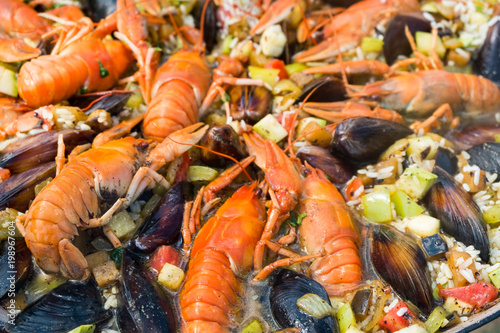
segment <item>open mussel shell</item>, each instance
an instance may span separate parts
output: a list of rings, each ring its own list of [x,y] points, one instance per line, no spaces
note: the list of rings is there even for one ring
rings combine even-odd
[[[494,82],[498,85],[500,85],[500,22],[497,22],[489,28],[485,41],[473,63],[474,67],[476,73]]]
[[[410,13],[400,14],[393,17],[387,28],[384,38],[384,44],[383,48],[384,56],[388,64],[391,65],[397,60],[398,56],[410,56],[412,50],[409,42],[405,34],[405,26],[407,26],[413,36],[418,31],[431,32],[431,26],[430,21],[425,18],[421,12]]]
[[[148,275],[140,265],[140,258],[129,250],[125,250],[123,253],[121,275],[121,284],[119,294],[119,302],[117,312],[118,324],[122,332],[145,332],[166,333],[178,331],[175,312],[166,294],[153,278]]]
[[[25,211],[28,209],[30,201],[34,199],[35,195],[34,189],[36,185],[50,177],[54,177],[56,172],[56,167],[55,162],[49,162],[34,168],[15,175],[0,183],[0,210],[7,208],[13,208],[19,211]]]
[[[93,130],[63,130],[61,131],[51,131],[35,134],[19,140],[6,147],[0,154],[0,167],[10,170],[11,174],[17,174],[41,165],[45,163],[54,161],[57,154],[58,142],[58,136],[62,133],[65,145],[65,153],[69,154],[75,146],[91,143],[96,134]]]
[[[5,328],[6,332],[13,333],[24,333],[28,332],[47,333],[67,332],[79,326],[99,323],[111,317],[111,310],[105,310],[102,303],[101,296],[93,281],[89,280],[87,283],[75,282],[68,282],[52,290],[36,302],[29,306],[16,316],[14,325],[8,323]]]
[[[233,163],[233,161],[227,158],[211,152],[213,151],[233,157],[237,160],[241,160],[245,155],[241,141],[238,135],[232,127],[226,124],[227,125],[212,126],[205,134],[201,140],[200,145],[211,150],[211,151],[203,149],[201,151],[201,161],[209,166],[218,167],[225,167],[229,164]]]
[[[495,141],[495,136],[500,134],[500,125],[487,125],[483,126],[468,126],[462,129],[449,132],[446,137],[448,140],[452,141],[459,150],[465,150],[473,146],[486,142],[490,142]]]
[[[439,147],[435,157],[435,164],[442,168],[444,170],[451,175],[455,175],[458,171],[458,159],[454,152],[449,149],[443,147]]]
[[[91,17],[94,22],[98,22],[106,17],[116,11],[116,0],[82,0],[85,6],[83,7],[88,7],[90,17]]]
[[[466,150],[470,157],[468,161],[470,165],[477,165],[480,169],[490,173],[500,173],[500,142],[486,142],[481,144],[477,145]]]
[[[317,79],[316,79],[304,87],[301,93],[297,98],[294,103],[294,105],[298,105],[305,100],[308,102],[334,102],[341,101],[346,99],[347,94],[344,83],[339,79],[332,76],[323,76]]]
[[[203,25],[204,23],[203,32],[203,39],[207,52],[210,53],[217,42],[217,33],[215,33],[217,30],[217,13],[218,7],[213,0],[208,0],[209,2],[207,5]],[[193,16],[195,20],[195,27],[200,30],[202,20],[203,8],[205,1],[198,0],[196,5],[193,11]]]
[[[287,269],[283,269],[278,273],[272,286],[269,298],[271,311],[274,318],[279,325],[283,328],[289,328],[296,327],[300,329],[300,332],[314,333],[315,332],[319,333],[338,332],[338,328],[337,323],[332,316],[328,316],[321,319],[318,319],[302,311],[297,305],[297,300],[306,294],[315,294],[319,296],[329,304],[331,305],[327,292],[322,285],[304,275]]]
[[[1,250],[0,261],[0,298],[3,298],[9,291],[11,284],[15,284],[15,291],[24,283],[31,272],[33,267],[31,253],[26,244],[23,238],[10,238],[5,241]],[[13,259],[12,257],[12,251],[16,251]]]
[[[413,133],[411,129],[404,125],[386,120],[367,117],[361,117],[348,119],[338,124],[334,133],[334,137],[330,146],[330,150],[333,154],[342,158],[356,166],[360,166],[376,162],[381,154],[396,141]]]
[[[489,243],[486,231],[486,227],[481,210],[468,192],[464,190],[460,184],[451,176],[439,166],[435,166],[432,172],[438,176],[438,180],[430,189],[424,198],[425,205],[429,211],[430,215],[440,220],[443,231],[454,237],[457,240],[468,246],[473,245],[475,249],[480,251],[480,256],[483,261],[488,262],[490,257],[489,248]]]
[[[352,167],[326,149],[318,146],[303,146],[298,149],[296,155],[303,163],[306,162],[314,167],[322,170],[329,178],[331,182],[337,185],[341,185],[344,184],[352,178],[353,174]]]
[[[370,237],[372,241],[370,254],[372,263],[378,275],[387,283],[405,300],[409,301],[419,308],[424,314],[428,315],[431,311],[433,307],[433,298],[429,272],[425,255],[419,245],[408,235],[400,231],[393,227],[384,225],[374,225],[370,231]]]
[[[100,109],[105,110],[111,114],[115,115],[122,111],[133,91],[108,91],[106,92],[91,93],[82,95],[76,95],[70,99],[70,105],[78,107],[83,110],[88,115],[94,111]]]
[[[140,231],[138,236],[131,241],[130,246],[131,250],[144,253],[150,253],[160,246],[174,243],[178,238],[182,224],[184,211],[185,202],[192,200],[193,192],[193,187],[190,182],[182,181],[177,183],[168,191],[155,209],[148,217]]]

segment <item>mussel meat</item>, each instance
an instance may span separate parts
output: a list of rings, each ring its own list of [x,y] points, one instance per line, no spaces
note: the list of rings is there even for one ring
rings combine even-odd
[[[31,253],[27,247],[23,238],[9,238],[4,244],[1,251],[0,260],[0,298],[3,298],[9,291],[15,292],[15,290],[8,290],[11,288],[11,284],[15,284],[16,290],[26,281],[26,278],[30,275],[33,266],[31,258]],[[15,251],[14,260],[11,258],[12,251]],[[14,267],[11,266],[13,263]]]
[[[338,328],[337,323],[332,316],[328,316],[321,319],[318,319],[300,310],[297,305],[297,300],[306,294],[310,293],[318,295],[329,304],[331,304],[326,290],[317,282],[302,274],[287,269],[283,269],[278,273],[271,289],[269,298],[271,310],[274,318],[282,328],[298,327],[300,331],[309,333],[318,332],[324,333],[331,332],[338,332]]]
[[[454,238],[468,246],[473,245],[475,249],[480,251],[480,256],[483,261],[488,262],[490,256],[489,247],[489,243],[486,231],[486,227],[481,210],[469,193],[465,191],[458,182],[438,165],[433,168],[433,173],[437,175],[438,179],[428,192],[424,198],[425,203],[430,215],[440,220],[442,229]]]
[[[25,211],[28,209],[30,201],[34,199],[35,195],[34,189],[36,185],[50,177],[54,177],[56,172],[55,162],[49,162],[34,168],[15,175],[0,183],[0,211],[8,207],[13,208],[19,211]]]
[[[88,283],[70,282],[66,283],[52,290],[36,302],[30,305],[16,317],[14,324],[8,323],[5,328],[6,332],[13,333],[37,332],[40,333],[65,333],[79,326],[98,323],[106,320],[111,317],[111,311],[104,309],[102,302],[100,293],[97,289],[93,281],[89,279]]]
[[[61,131],[53,131],[38,133],[19,140],[6,147],[0,154],[0,167],[5,168],[10,170],[11,174],[17,174],[33,168],[45,163],[54,161],[57,154],[58,142],[58,136],[62,134],[66,149],[64,153],[68,154],[77,146],[92,142],[96,132],[89,130],[63,130]]]
[[[342,122],[336,127],[330,150],[333,154],[342,158],[356,166],[360,166],[376,162],[380,155],[390,146],[396,141],[413,133],[407,126],[387,120],[367,117],[360,117],[358,118],[352,118]]]
[[[121,283],[119,295],[119,302],[117,311],[118,319],[118,324],[123,332],[140,333],[150,332],[161,333],[177,332],[177,322],[174,310],[167,296],[154,279],[148,275],[149,273],[144,271],[139,262],[140,258],[129,250],[125,250],[123,253],[121,275]]]
[[[370,254],[373,265],[378,275],[394,289],[404,300],[408,300],[419,308],[423,313],[427,315],[432,311],[433,305],[433,298],[429,272],[425,255],[419,245],[408,235],[390,226],[382,225],[374,225],[370,231],[370,237],[372,241]]]
[[[307,162],[312,166],[321,170],[327,175],[332,183],[338,185],[344,184],[353,177],[353,173],[352,168],[341,159],[332,154],[331,152],[324,148],[317,146],[304,146],[298,149],[296,156],[304,163]]]
[[[138,236],[131,241],[130,246],[130,250],[146,253],[150,253],[161,245],[171,244],[175,242],[179,235],[182,224],[184,211],[184,205],[186,201],[192,200],[193,186],[186,181],[182,181],[175,184],[165,195],[153,212],[149,216],[140,231]]]
[[[490,173],[495,173],[500,174],[500,142],[487,142],[474,146],[465,151],[470,155],[469,162],[470,165],[477,165],[480,169]]]
[[[231,104],[230,103],[231,115],[235,120],[243,120],[248,123],[254,124],[268,114],[271,104],[271,94],[265,87],[253,86],[234,86],[229,92]]]
[[[245,155],[242,144],[237,133],[235,131],[230,125],[225,124],[225,125],[214,126],[209,129],[201,140],[200,145],[213,151],[227,155],[239,160],[241,160]],[[215,154],[210,151],[203,149],[201,152],[201,159],[203,163],[215,167],[224,167],[233,162],[232,161],[219,155]]]

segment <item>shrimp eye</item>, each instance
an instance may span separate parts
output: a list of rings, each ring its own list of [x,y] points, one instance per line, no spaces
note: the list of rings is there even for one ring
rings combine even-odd
[[[137,144],[137,146],[138,150],[142,152],[145,152],[149,147],[149,143],[145,141],[143,141]]]

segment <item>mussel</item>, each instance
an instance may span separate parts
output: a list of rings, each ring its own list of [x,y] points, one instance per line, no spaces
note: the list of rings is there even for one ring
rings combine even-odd
[[[405,27],[408,27],[413,36],[418,31],[431,32],[431,22],[425,18],[421,12],[415,12],[413,13],[407,13],[394,16],[387,28],[384,38],[384,44],[383,48],[384,56],[388,64],[390,65],[394,63],[400,55],[409,56],[412,52],[411,46],[405,33]]]
[[[489,248],[489,243],[486,231],[486,227],[481,210],[469,193],[465,191],[459,183],[451,176],[439,166],[435,166],[432,172],[438,176],[436,183],[432,186],[424,198],[425,204],[430,214],[440,220],[442,229],[447,233],[459,241],[467,245],[473,245],[475,249],[480,251],[480,256],[483,261],[488,262],[490,257]]]
[[[139,262],[140,258],[129,250],[123,252],[121,276],[121,283],[119,295],[119,302],[117,311],[118,323],[122,332],[141,333],[149,332],[162,333],[177,332],[177,322],[175,313],[173,308],[165,293],[162,289],[152,277],[148,276],[149,273],[144,271]]]
[[[35,195],[34,189],[36,185],[50,177],[54,177],[56,172],[55,162],[49,162],[34,168],[15,175],[0,183],[0,211],[8,207],[13,208],[19,211],[25,211],[28,209],[30,201],[34,199]]]
[[[294,105],[298,105],[305,100],[308,102],[333,102],[345,100],[347,95],[346,89],[344,83],[339,79],[332,76],[323,76],[320,78],[316,79],[304,87],[301,93],[297,98],[294,103]]]
[[[331,182],[337,185],[344,184],[353,177],[353,173],[352,169],[349,165],[326,149],[318,146],[304,146],[299,148],[296,155],[303,163],[306,162],[314,167],[322,170],[329,178]]]
[[[500,142],[487,142],[474,146],[465,151],[470,155],[469,161],[468,161],[470,165],[476,165],[482,170],[486,171],[490,173],[500,173]]]
[[[253,124],[257,122],[269,113],[271,102],[271,94],[267,88],[255,86],[234,86],[229,92],[230,99],[231,103],[230,104],[231,116],[236,120],[243,120],[248,123]]]
[[[90,16],[94,22],[97,22],[111,14],[116,10],[116,0],[86,0],[90,12]]]
[[[16,291],[31,273],[33,265],[31,258],[31,253],[27,247],[23,238],[10,238],[5,241],[1,250],[0,261],[0,298],[3,298],[6,294],[10,297],[9,293],[15,294]],[[15,285],[15,289],[11,289],[12,285]],[[16,253],[12,256],[13,251]]]
[[[245,155],[241,141],[238,135],[230,125],[225,124],[225,125],[214,126],[209,129],[200,141],[200,145],[213,151],[227,155],[239,160],[241,160]],[[213,153],[204,149],[201,152],[201,161],[206,164],[215,167],[224,167],[233,162],[229,159]]]
[[[446,138],[454,143],[459,150],[465,150],[471,147],[482,143],[491,141],[495,141],[495,135],[500,134],[500,125],[487,125],[485,126],[468,126],[461,130],[457,131],[453,131],[447,134]]]
[[[405,300],[409,301],[418,307],[424,314],[428,315],[431,311],[433,307],[433,298],[429,272],[425,255],[419,245],[407,234],[400,231],[393,227],[379,224],[380,225],[374,225],[370,231],[370,237],[372,241],[370,254],[373,265],[378,275],[386,282]]]
[[[321,319],[317,319],[299,309],[297,305],[297,300],[306,294],[315,294],[319,296],[330,305],[329,297],[325,289],[317,282],[302,274],[287,269],[283,269],[278,273],[271,289],[269,298],[272,315],[278,324],[283,328],[298,327],[300,332],[309,333],[317,332],[319,333],[338,332],[338,328],[337,323],[332,316],[328,316]]]
[[[209,0],[207,5],[204,18],[201,17],[203,13],[203,8],[205,1],[198,0],[197,5],[193,11],[193,15],[195,19],[195,25],[197,29],[200,29],[203,20],[203,39],[207,52],[211,52],[211,51],[217,42],[217,34],[213,32],[217,31],[217,11],[218,7],[213,0]]]
[[[333,154],[342,158],[356,166],[360,166],[376,162],[380,155],[391,145],[398,140],[407,136],[413,133],[407,126],[397,123],[382,119],[363,117],[352,118],[342,122],[336,127],[330,150]]]
[[[478,55],[474,61],[474,68],[476,73],[489,79],[499,85],[500,85],[500,22],[497,22],[489,28],[485,41],[480,50]]]
[[[0,154],[0,167],[5,168],[10,170],[11,174],[15,174],[23,172],[45,163],[54,161],[57,154],[58,140],[58,136],[62,134],[66,149],[64,153],[69,154],[74,147],[91,142],[95,135],[95,132],[90,130],[64,130],[60,131],[52,131],[35,134],[19,140],[6,147]]]
[[[435,157],[435,163],[444,170],[451,175],[455,175],[457,173],[458,169],[458,159],[454,152],[449,149],[441,147],[439,147]]]
[[[153,212],[149,216],[142,227],[138,236],[131,241],[130,246],[130,250],[146,253],[150,253],[160,246],[174,243],[179,235],[182,224],[184,211],[184,205],[186,201],[192,200],[193,186],[186,181],[182,181],[175,184],[165,195]]]
[[[108,92],[103,92],[93,93],[81,95],[76,95],[70,99],[70,105],[78,107],[85,111],[88,116],[92,112],[99,109],[105,110],[111,114],[117,114],[122,111],[132,93],[131,91],[110,91]]]
[[[32,304],[16,316],[14,323],[8,323],[5,328],[6,332],[13,333],[24,333],[29,332],[48,333],[67,332],[79,326],[84,325],[99,323],[111,317],[111,311],[104,309],[102,302],[100,293],[97,289],[93,281],[89,280],[87,283],[71,282],[66,283],[52,290],[36,302]]]

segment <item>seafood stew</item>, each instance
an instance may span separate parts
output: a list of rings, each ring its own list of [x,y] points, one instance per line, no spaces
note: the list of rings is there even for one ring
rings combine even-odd
[[[0,330],[7,332],[117,333],[124,332],[270,332],[401,333],[470,331],[500,315],[500,101],[498,45],[500,4],[497,0],[372,0],[350,1],[314,0],[30,0],[0,0]]]

